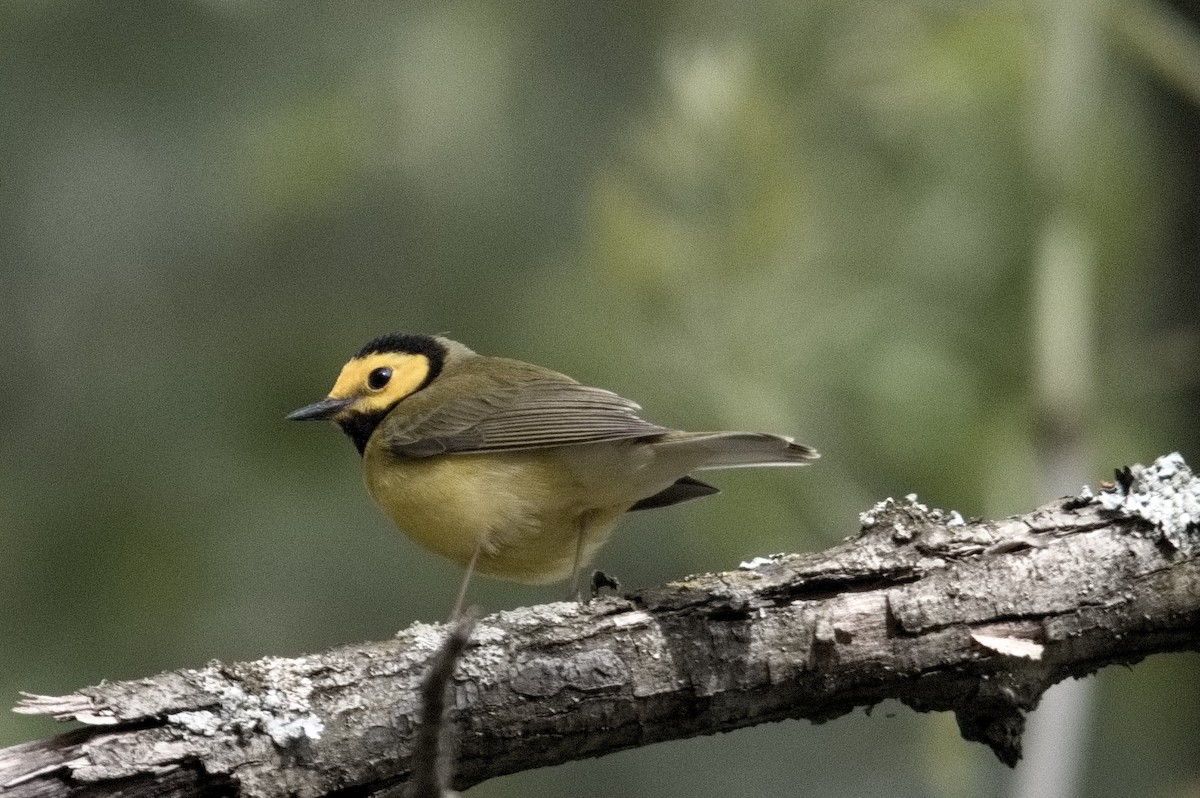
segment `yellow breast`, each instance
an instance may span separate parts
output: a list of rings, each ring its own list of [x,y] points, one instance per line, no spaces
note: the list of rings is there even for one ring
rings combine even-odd
[[[416,459],[397,459],[378,447],[368,446],[364,456],[364,478],[372,498],[397,526],[416,542],[464,566],[479,547],[478,571],[511,580],[532,583],[552,582],[569,577],[575,563],[579,530],[585,531],[582,562],[586,562],[608,537],[617,519],[635,499],[608,495],[586,482],[558,450],[453,454]]]

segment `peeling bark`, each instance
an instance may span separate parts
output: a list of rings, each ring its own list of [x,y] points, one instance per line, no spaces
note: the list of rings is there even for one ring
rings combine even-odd
[[[481,619],[456,671],[451,714],[460,741],[453,785],[460,790],[498,775],[634,747],[789,718],[823,721],[893,697],[920,711],[953,711],[964,737],[985,743],[1008,765],[1017,762],[1025,715],[1050,685],[1116,663],[1133,663],[1152,653],[1200,649],[1200,487],[1175,454],[1126,473],[1108,493],[1060,501],[1006,521],[969,523],[911,500],[883,502],[864,515],[861,533],[826,552],[761,559],[737,571],[699,576],[654,589],[579,604],[558,603],[498,613]],[[343,789],[362,794],[400,787],[410,780],[418,734],[420,680],[446,631],[438,625],[415,624],[392,640],[342,647],[317,655],[208,666],[86,688],[65,697],[28,696],[16,711],[84,721],[85,729],[0,751],[0,792],[7,798],[64,798],[68,796],[321,796]]]

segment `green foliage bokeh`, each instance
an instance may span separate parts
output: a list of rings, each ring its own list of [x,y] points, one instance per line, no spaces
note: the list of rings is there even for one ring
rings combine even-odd
[[[679,3],[141,3],[19,0],[0,8],[0,367],[7,376],[0,394],[0,708],[25,690],[56,695],[93,682],[225,659],[294,654],[381,635],[447,611],[459,572],[395,534],[365,497],[353,448],[334,430],[283,423],[285,412],[323,396],[341,364],[364,340],[391,329],[448,333],[483,352],[533,360],[639,400],[652,420],[687,428],[751,428],[793,434],[826,454],[815,468],[720,474],[721,497],[629,519],[598,564],[635,588],[777,551],[821,548],[855,531],[857,513],[885,496],[911,493],[969,516],[1014,514],[1049,498],[1040,470],[1047,411],[1037,330],[1066,316],[1040,305],[1039,268],[1060,243],[1084,265],[1068,285],[1087,321],[1074,359],[1086,389],[1070,412],[1092,484],[1113,467],[1177,450],[1200,462],[1192,419],[1197,383],[1196,284],[1186,248],[1196,176],[1186,101],[1165,90],[1112,4],[1008,2]],[[818,795],[995,796],[1012,781],[983,748],[960,740],[951,720],[888,706],[819,728],[793,722],[496,780],[470,794],[683,795]],[[1197,661],[1164,656],[1117,677],[1104,673],[1084,762],[1086,795],[1186,795],[1199,789]],[[477,582],[474,598],[490,609],[559,598],[562,591]],[[0,714],[0,745],[55,732],[45,721]],[[1147,747],[1147,726],[1173,744]]]

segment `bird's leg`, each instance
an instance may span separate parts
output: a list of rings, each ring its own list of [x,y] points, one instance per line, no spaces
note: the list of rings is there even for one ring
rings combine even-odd
[[[482,547],[482,541],[476,545],[476,546],[473,554],[466,567],[464,575],[451,613],[449,618],[449,622],[453,623],[460,617],[468,587],[471,578]]]
[[[608,588],[617,593],[621,588],[621,584],[617,578],[599,570],[595,570],[592,574],[591,581],[591,598],[595,599],[599,596],[601,589]]]
[[[579,578],[583,563],[584,544],[588,526],[591,519],[591,512],[584,512],[579,516],[577,537],[575,554],[568,594],[566,600],[580,602],[581,598],[581,589],[579,583]]]

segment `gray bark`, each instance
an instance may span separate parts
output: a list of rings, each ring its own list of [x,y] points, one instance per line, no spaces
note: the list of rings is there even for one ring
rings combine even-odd
[[[578,604],[558,603],[497,613],[480,620],[455,672],[449,720],[459,739],[453,782],[459,790],[498,775],[653,743],[795,717],[820,722],[893,697],[920,711],[953,711],[966,738],[986,743],[1009,765],[1019,758],[1024,717],[1051,684],[1116,663],[1133,663],[1152,653],[1200,649],[1200,486],[1177,455],[1120,475],[1119,484],[1098,497],[1063,500],[1006,521],[968,523],[910,500],[884,502],[865,515],[858,535],[823,553],[780,555],[735,571],[693,577],[655,589]],[[443,627],[416,623],[393,639],[338,648],[317,655],[208,666],[86,688],[65,697],[27,696],[17,711],[83,721],[85,728],[0,751],[0,792],[7,798],[169,795],[319,796],[346,789],[363,794],[405,786],[414,770],[421,676],[444,635]]]

